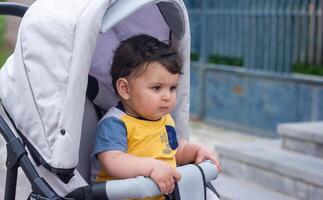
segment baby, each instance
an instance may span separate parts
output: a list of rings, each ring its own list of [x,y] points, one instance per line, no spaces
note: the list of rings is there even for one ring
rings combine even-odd
[[[200,145],[190,143],[182,139],[176,139],[175,123],[170,113],[176,104],[176,91],[182,71],[176,51],[171,48],[168,44],[164,43],[153,37],[146,35],[137,35],[121,42],[115,53],[111,70],[112,82],[114,89],[120,100],[119,104],[109,110],[97,125],[96,138],[93,153],[97,159],[92,171],[95,176],[95,182],[100,182],[112,179],[123,179],[141,176],[149,177],[155,181],[163,194],[170,194],[174,189],[175,183],[182,178],[176,168],[177,165],[183,165],[194,162],[199,163],[205,160],[212,160],[220,171],[220,166],[219,161],[213,153]],[[147,199],[164,199],[163,195]]]

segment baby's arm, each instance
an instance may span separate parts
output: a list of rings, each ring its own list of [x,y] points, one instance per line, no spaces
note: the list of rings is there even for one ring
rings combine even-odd
[[[139,157],[125,153],[121,151],[114,150],[112,151],[106,151],[98,154],[98,158],[101,164],[104,168],[108,174],[115,178],[120,179],[131,178],[139,176],[145,176],[150,177],[156,182],[160,189],[162,193],[168,194],[172,192],[175,186],[174,181],[179,181],[181,177],[178,171],[170,166],[166,163],[155,159],[150,157]]]
[[[156,160],[152,158],[148,157],[139,157],[128,154],[121,151],[115,150],[111,150],[113,151],[106,151],[98,154],[98,158],[101,164],[104,168],[108,174],[115,178],[121,179],[132,178],[138,176],[145,176],[149,177],[153,169],[156,164]]]
[[[221,166],[219,161],[215,154],[211,151],[205,148],[204,146],[196,144],[190,143],[184,139],[180,139],[182,140],[179,140],[179,146],[176,154],[176,158],[177,164],[182,165],[188,164],[193,162],[196,163],[200,163],[206,160],[210,160],[216,164],[218,171],[221,171]]]

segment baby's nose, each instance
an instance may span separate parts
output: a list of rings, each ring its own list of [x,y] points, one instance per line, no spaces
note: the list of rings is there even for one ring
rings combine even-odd
[[[171,96],[171,93],[169,92],[164,92],[163,95],[163,100],[169,100]]]

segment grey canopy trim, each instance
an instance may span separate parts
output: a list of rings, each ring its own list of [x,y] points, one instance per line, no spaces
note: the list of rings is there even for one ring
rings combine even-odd
[[[184,34],[185,30],[184,19],[183,14],[180,8],[177,4],[170,2],[161,2],[157,4],[165,20],[173,34],[175,34],[178,38],[182,38]]]
[[[173,34],[175,34],[178,38],[182,38],[185,32],[185,20],[180,6],[177,1],[167,0],[148,0],[136,1],[120,0],[115,2],[112,6],[107,9],[101,23],[101,33],[105,33],[112,28],[119,22],[124,19],[130,14],[145,6],[153,4],[157,4],[165,20]],[[124,12],[120,12],[121,9]]]

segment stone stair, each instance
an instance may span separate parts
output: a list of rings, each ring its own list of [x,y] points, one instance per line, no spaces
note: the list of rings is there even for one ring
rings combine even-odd
[[[282,141],[282,147],[285,149],[305,154],[313,156],[318,158],[323,159],[323,122],[307,122],[303,123],[294,123],[282,124],[278,125],[278,133],[280,134]]]
[[[322,141],[323,122],[315,123],[282,124],[277,127],[282,139],[267,140],[267,139],[250,142],[225,144],[219,144],[215,147],[220,156],[224,174],[236,180],[250,182],[256,185],[292,198],[299,199],[314,200],[323,199],[323,160],[321,156]],[[307,150],[308,145],[312,147],[312,150]],[[284,199],[282,197],[273,199]]]
[[[267,189],[258,185],[241,179],[234,178],[224,174],[220,174],[218,178],[214,181],[212,183],[221,196],[221,200],[295,200],[295,199],[274,191],[270,190]]]

